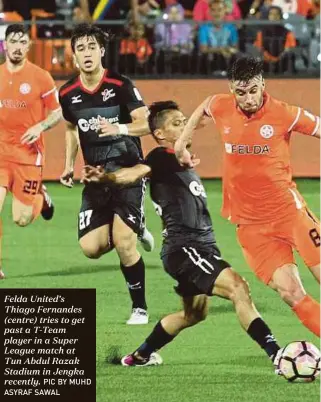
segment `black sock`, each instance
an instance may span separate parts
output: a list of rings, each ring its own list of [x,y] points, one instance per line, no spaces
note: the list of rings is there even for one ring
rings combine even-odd
[[[166,332],[161,323],[161,321],[159,321],[154,328],[152,332],[145,341],[145,342],[133,353],[138,352],[140,356],[144,358],[148,358],[152,352],[160,349],[175,338],[175,336],[170,335]]]
[[[132,308],[141,308],[146,310],[147,308],[145,297],[145,266],[142,257],[137,261],[137,263],[132,266],[126,267],[121,264],[121,269],[125,278],[129,291],[132,301]]]
[[[274,336],[269,328],[265,322],[260,318],[256,318],[251,322],[247,332],[251,337],[255,341],[260,345],[262,349],[264,349],[267,354],[270,358],[274,358],[277,352],[280,348]]]

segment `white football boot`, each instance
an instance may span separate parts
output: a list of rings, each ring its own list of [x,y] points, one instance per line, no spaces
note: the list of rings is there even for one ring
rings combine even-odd
[[[130,318],[127,320],[126,324],[131,325],[143,325],[148,324],[149,320],[149,316],[146,310],[141,308],[133,308],[132,311]]]

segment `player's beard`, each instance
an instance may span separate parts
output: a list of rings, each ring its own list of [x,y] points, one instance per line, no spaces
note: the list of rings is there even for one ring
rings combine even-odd
[[[18,66],[16,65],[21,65],[23,63],[24,59],[24,58],[23,54],[13,54],[11,57],[8,55],[9,60],[12,64]]]

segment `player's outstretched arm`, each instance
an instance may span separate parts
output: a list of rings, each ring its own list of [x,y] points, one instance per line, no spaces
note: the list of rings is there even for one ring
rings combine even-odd
[[[176,142],[174,147],[176,156],[180,164],[186,166],[186,155],[187,146],[191,143],[194,132],[196,129],[203,125],[204,118],[208,119],[207,115],[206,115],[205,111],[210,101],[211,97],[208,97],[198,106],[189,119],[186,125],[182,134]]]
[[[75,162],[77,155],[79,147],[79,138],[78,136],[77,127],[71,123],[67,121],[67,126],[65,139],[66,143],[66,151],[65,168],[60,178],[60,182],[67,187],[71,188],[73,185],[73,175]]]
[[[50,111],[46,119],[29,128],[26,132],[21,138],[21,143],[23,144],[27,144],[29,145],[37,141],[42,133],[52,128],[58,124],[58,123],[62,118],[62,112],[60,107],[54,111]]]
[[[108,173],[104,171],[103,167],[84,166],[82,174],[81,182],[85,184],[88,183],[110,183],[116,185],[123,186],[130,185],[136,182],[144,177],[147,177],[150,173],[152,169],[148,166],[143,164],[139,164],[129,168],[123,168],[118,170],[114,172]]]
[[[320,117],[309,112],[299,107],[295,106],[288,106],[286,107],[286,111],[289,117],[291,124],[288,130],[289,134],[293,131],[320,139]]]
[[[116,135],[126,135],[138,137],[144,136],[150,134],[150,129],[148,123],[148,110],[146,106],[136,109],[131,112],[132,123],[124,124],[112,124],[105,120],[106,119],[101,120],[99,127],[99,136],[102,137]]]

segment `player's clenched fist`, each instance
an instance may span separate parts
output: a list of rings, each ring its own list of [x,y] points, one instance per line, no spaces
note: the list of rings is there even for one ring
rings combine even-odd
[[[73,182],[73,177],[74,173],[73,170],[65,169],[61,176],[60,177],[60,183],[69,188],[72,188],[74,183]]]

